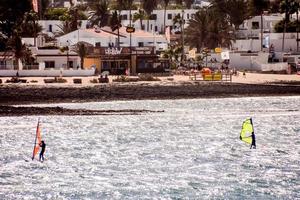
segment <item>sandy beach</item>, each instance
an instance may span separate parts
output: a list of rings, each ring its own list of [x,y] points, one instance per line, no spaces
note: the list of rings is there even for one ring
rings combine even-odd
[[[44,79],[49,79],[49,77],[24,77],[28,83],[4,83],[4,82],[11,77],[1,78],[3,83],[0,85],[0,103],[3,105],[24,104],[45,103],[74,102],[97,101],[126,100],[151,99],[167,99],[190,98],[211,98],[249,96],[264,96],[287,95],[300,95],[300,76],[295,74],[291,75],[248,73],[244,77],[240,72],[240,76],[232,76],[232,82],[217,81],[192,81],[188,75],[177,75],[165,77],[158,77],[160,81],[117,82],[111,81],[117,77],[109,76],[109,83],[91,83],[91,80],[99,78],[95,76],[91,77],[62,77],[68,81],[65,83],[44,83]],[[82,79],[82,84],[73,84],[73,78],[78,78]]]
[[[300,81],[300,75],[294,74],[273,74],[251,73],[246,73],[246,77],[242,75],[242,72],[238,72],[238,76],[232,76],[232,82],[235,83],[258,84],[262,84],[278,82],[295,82]],[[27,84],[21,84],[24,85],[41,85],[64,86],[94,86],[95,84],[90,82],[94,79],[98,79],[98,76],[93,76],[89,77],[62,77],[68,81],[62,84],[61,83],[57,84],[53,83],[49,84],[44,83],[44,79],[50,79],[54,77],[20,77],[27,80]],[[171,82],[191,82],[190,75],[172,75],[174,76],[158,77],[161,81],[160,80],[160,84],[167,84]],[[12,77],[0,77],[2,81],[3,85],[9,85],[5,82]],[[74,84],[72,79],[78,79],[82,79],[82,84]],[[112,83],[118,76],[109,76],[109,82]],[[135,76],[130,76],[133,77]]]

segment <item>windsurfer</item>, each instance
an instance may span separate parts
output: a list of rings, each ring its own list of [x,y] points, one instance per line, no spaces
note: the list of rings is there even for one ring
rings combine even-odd
[[[41,147],[41,151],[39,155],[39,159],[42,163],[44,160],[44,154],[46,146],[45,142],[44,141],[40,141],[42,142],[38,145]]]
[[[252,132],[251,137],[252,138],[252,142],[250,148],[251,150],[253,146],[253,149],[256,149],[256,141],[254,132]]]

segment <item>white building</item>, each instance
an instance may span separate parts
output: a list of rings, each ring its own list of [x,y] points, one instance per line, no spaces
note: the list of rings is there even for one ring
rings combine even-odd
[[[264,15],[263,18],[263,51],[268,52],[271,44],[273,44],[275,52],[293,52],[297,51],[297,33],[285,33],[284,38],[284,49],[283,46],[283,33],[275,33],[275,25],[279,22],[285,18],[280,14],[273,14],[271,15]],[[256,16],[246,21],[239,27],[240,29],[237,34],[238,34],[238,38],[233,44],[233,49],[241,51],[261,51],[261,16]],[[300,34],[299,37],[300,39]],[[299,45],[300,47],[300,42]]]
[[[138,13],[138,10],[133,10],[131,11],[132,19],[132,27],[133,25],[136,29],[142,30],[142,29],[149,32],[158,32],[162,33],[164,32],[164,10],[154,10],[152,14],[152,20],[149,20],[149,30],[147,30],[147,20],[142,20],[142,28],[139,20],[133,22],[133,17],[135,13]],[[187,25],[189,20],[193,18],[194,15],[197,11],[197,9],[188,9],[182,10],[178,9],[176,10],[166,10],[166,23],[165,25],[171,27],[171,33],[173,29],[174,31],[179,28],[178,25],[174,25],[173,20],[175,16],[179,14],[181,17],[182,15],[185,22],[185,28]],[[42,27],[43,29],[43,33],[45,33],[51,36],[52,36],[56,35],[54,34],[60,31],[63,24],[62,21],[56,20],[40,20],[39,23]],[[123,10],[122,12],[121,10],[122,20],[122,25],[127,27],[130,23],[129,10]],[[80,29],[84,29],[87,28],[88,21],[86,20],[81,20],[81,25]]]
[[[111,30],[108,26],[103,28],[83,29],[71,32],[67,34],[57,38],[57,46],[68,46],[73,45],[79,42],[79,41],[83,41],[92,45],[95,47],[110,47],[117,46],[118,37],[117,30],[115,32],[111,32]],[[167,39],[166,39],[165,35],[160,35],[155,33],[151,33],[140,30],[136,30],[135,32],[131,34],[131,47],[155,46],[157,50],[161,51],[167,49],[168,43]],[[130,34],[126,32],[126,27],[119,28],[120,42],[120,47],[130,47]]]

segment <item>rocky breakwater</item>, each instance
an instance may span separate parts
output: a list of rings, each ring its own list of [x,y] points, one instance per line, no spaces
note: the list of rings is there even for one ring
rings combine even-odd
[[[191,98],[216,98],[231,97],[254,96],[294,95],[300,95],[300,85],[274,84],[246,84],[222,82],[172,82],[168,83],[154,82],[150,83],[142,82],[136,83],[124,83],[102,84],[91,86],[81,86],[77,87],[73,86],[36,86],[26,85],[16,86],[12,85],[6,86],[0,86],[0,105],[36,103],[48,103],[71,102],[101,101],[122,100],[156,99],[168,99]]]

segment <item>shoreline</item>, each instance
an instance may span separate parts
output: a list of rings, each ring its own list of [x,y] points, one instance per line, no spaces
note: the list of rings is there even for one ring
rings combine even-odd
[[[300,95],[300,84],[272,84],[268,83],[262,84],[235,83],[231,82],[203,82],[185,81],[183,82],[146,82],[124,83],[117,83],[101,84],[86,86],[82,85],[78,86],[62,85],[0,85],[0,105],[19,105],[45,103],[74,103],[98,101],[97,102],[123,100],[140,100],[163,99],[181,99],[204,98],[216,98],[239,97],[270,96],[295,96]]]

